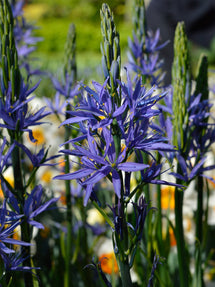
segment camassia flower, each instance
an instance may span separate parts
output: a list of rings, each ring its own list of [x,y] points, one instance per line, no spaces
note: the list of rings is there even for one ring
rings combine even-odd
[[[52,166],[57,164],[55,163],[47,163],[47,162],[59,157],[61,155],[54,155],[50,157],[47,158],[48,153],[48,149],[45,149],[44,146],[40,149],[38,153],[34,154],[25,146],[16,142],[15,141],[16,145],[17,145],[23,150],[30,160],[34,167],[45,166]]]
[[[155,179],[154,174],[158,175],[154,167],[147,169],[149,166],[142,161],[141,153],[135,151],[141,151],[147,153],[154,150],[163,151],[173,151],[174,149],[160,133],[152,130],[150,127],[153,117],[159,115],[160,111],[152,107],[167,94],[165,93],[154,95],[155,87],[148,91],[143,87],[140,80],[134,81],[135,87],[134,87],[127,72],[127,84],[120,83],[122,92],[121,97],[121,104],[119,107],[115,97],[119,99],[119,95],[111,95],[106,86],[107,79],[103,85],[93,82],[95,90],[85,86],[83,87],[87,92],[86,98],[73,110],[68,113],[72,116],[61,124],[70,124],[79,123],[81,134],[75,139],[68,140],[73,144],[73,150],[61,150],[65,154],[80,157],[80,164],[81,169],[72,173],[57,176],[55,179],[67,180],[78,179],[86,189],[84,204],[86,204],[91,194],[93,186],[106,176],[112,181],[116,195],[120,198],[124,188],[129,190],[127,182],[125,188],[122,184],[121,172],[131,173],[137,171],[144,171],[143,176],[147,182],[152,182],[148,179]],[[134,151],[141,156],[134,163],[127,160],[128,156]],[[79,146],[79,142],[84,139],[86,140],[86,147]],[[125,179],[130,179],[127,175]],[[125,148],[121,149],[124,144]]]
[[[45,98],[46,103],[49,109],[53,114],[62,115],[64,114],[64,110],[67,104],[65,100],[61,102],[60,93],[58,92],[56,92],[54,99],[51,99]]]
[[[115,146],[113,138],[110,133],[108,133],[109,137],[106,141],[107,142],[105,153],[103,154],[98,150],[95,139],[88,133],[88,149],[77,145],[73,145],[74,150],[62,150],[63,153],[77,156],[81,158],[81,169],[72,173],[56,176],[55,179],[68,180],[77,179],[81,180],[81,184],[87,186],[84,204],[86,204],[91,194],[93,185],[97,183],[105,177],[109,177],[112,181],[116,195],[120,198],[121,196],[121,184],[120,171],[131,172],[139,171],[149,167],[149,165],[140,163],[132,162],[126,162],[126,148],[121,151],[117,158],[116,153]]]
[[[6,208],[6,201],[4,201],[3,204],[0,209],[0,255],[5,254],[13,253],[16,252],[12,249],[6,246],[5,244],[13,244],[25,246],[29,246],[32,244],[11,238],[14,232],[15,228],[19,225],[20,225],[20,221],[19,219],[23,216],[19,215],[17,216],[14,212],[9,212]]]
[[[42,40],[42,38],[33,36],[33,31],[36,27],[27,23],[25,18],[23,16],[23,7],[25,3],[26,2],[22,0],[20,1],[16,1],[16,3],[11,3],[11,8],[14,20],[14,24],[13,31],[17,51],[19,59],[21,66],[25,68],[27,72],[28,76],[38,74],[43,73],[38,70],[32,70],[29,64],[29,54],[35,51],[37,43]]]
[[[4,262],[4,264],[6,271],[24,271],[31,272],[31,271],[36,269],[40,269],[39,267],[35,267],[23,266],[22,264],[25,260],[26,259],[19,251],[18,253],[8,254],[1,254],[1,256]]]
[[[60,83],[56,78],[52,77],[52,80],[55,90],[59,93],[67,98],[69,98],[71,99],[80,94],[80,89],[79,91],[80,86],[76,84],[73,87],[72,89],[72,85],[74,82],[73,76],[72,78],[71,75],[67,74],[64,80],[64,83]]]
[[[155,104],[166,96],[167,92],[165,90],[163,93],[153,94],[156,92],[157,86],[153,85],[148,91],[144,85],[142,85],[142,79],[140,78],[135,78],[134,82],[133,84],[131,80],[127,69],[126,68],[127,78],[127,83],[121,83],[122,93],[129,107],[129,117],[131,121],[133,119],[138,120],[136,119],[141,120],[145,118],[150,118],[159,114],[160,113],[158,109],[154,109],[151,107],[155,106]]]
[[[88,121],[88,126],[94,130],[98,128],[105,127],[111,124],[114,119],[118,120],[125,110],[127,106],[127,104],[124,100],[121,105],[118,107],[110,93],[107,88],[107,84],[108,78],[103,85],[93,81],[94,90],[88,87],[89,86],[82,85],[86,92],[87,92],[87,96],[76,106],[74,111],[68,111],[71,117],[62,123],[63,125],[68,124],[78,123],[82,121]]]
[[[142,234],[143,234],[145,220],[148,213],[151,208],[149,208],[147,203],[146,202],[145,198],[142,197],[144,196],[141,196],[138,203],[133,203],[135,215],[136,221],[135,227],[134,230],[136,236],[137,234],[137,240],[139,240],[142,238]]]
[[[21,82],[20,94],[18,99],[14,101],[11,96],[12,92],[10,82],[8,88],[6,97],[5,102],[0,98],[0,117],[3,121],[3,123],[0,123],[0,127],[5,128],[9,130],[20,132],[28,132],[30,138],[33,142],[35,141],[33,137],[32,131],[27,127],[43,124],[39,121],[49,114],[49,112],[45,112],[45,107],[43,107],[34,113],[29,111],[28,102],[32,100],[34,97],[28,98],[28,96],[38,87],[39,83],[38,83],[32,88],[28,90],[28,86]]]
[[[51,205],[55,203],[58,199],[59,198],[53,198],[45,202],[43,202],[43,189],[41,185],[37,185],[31,192],[27,197],[22,208],[24,216],[29,224],[36,227],[40,229],[42,228],[43,230],[44,226],[42,224],[32,219],[35,217],[45,211]],[[21,210],[17,200],[12,193],[8,190],[7,193],[8,201],[11,205],[17,214],[20,214]]]
[[[133,42],[130,38],[128,41],[130,52],[129,50],[128,56],[129,64],[132,70],[138,74],[144,75],[149,78],[152,85],[156,84],[159,85],[162,81],[165,74],[161,72],[162,64],[163,66],[163,61],[159,59],[159,50],[166,46],[168,42],[162,43],[164,44],[158,45],[160,37],[160,32],[158,29],[155,34],[148,32],[145,38],[143,36],[140,41],[137,36],[133,32]]]
[[[4,168],[8,163],[8,161],[11,155],[12,151],[14,147],[14,144],[12,144],[9,148],[5,154],[6,145],[7,147],[7,142],[6,138],[3,138],[3,142],[1,143],[0,152],[0,172],[1,174]]]
[[[215,165],[204,166],[204,165],[206,161],[206,157],[202,158],[198,161],[195,160],[195,163],[193,163],[193,158],[188,157],[186,160],[182,155],[178,154],[177,156],[179,165],[182,172],[181,173],[181,174],[174,172],[169,173],[182,181],[183,181],[188,183],[197,176],[201,176],[206,178],[211,179],[210,177],[203,173],[210,170],[211,170],[215,168]]]

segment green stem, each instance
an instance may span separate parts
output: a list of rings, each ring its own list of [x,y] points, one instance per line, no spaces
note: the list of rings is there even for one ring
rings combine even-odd
[[[152,243],[153,243],[152,236],[152,215],[153,214],[149,213],[146,218],[145,225],[145,231],[144,236],[146,241],[147,251],[147,255],[150,260],[153,260],[153,255],[154,257],[152,250],[153,250]],[[150,201],[150,188],[149,184],[147,184],[143,186],[143,190],[147,204],[148,203],[149,205]],[[145,153],[143,153],[143,160],[145,164],[148,164],[149,162],[149,156]]]
[[[161,185],[158,184],[156,188],[157,190],[157,222],[157,233],[159,249],[160,252],[164,251],[163,248],[162,230],[162,214],[161,197]],[[158,157],[157,161],[159,165],[161,161],[161,156],[158,152],[157,158]],[[161,176],[159,175],[158,179],[160,179]]]
[[[196,242],[195,247],[195,252],[196,256],[195,261],[196,259],[195,268],[194,279],[194,283],[198,285],[198,287],[203,286],[204,286],[204,282],[203,275],[204,275],[202,267],[202,255],[203,235],[203,179],[200,175],[197,178],[197,203],[196,222],[196,237],[198,242]]]
[[[131,277],[130,275],[130,271],[129,258],[126,252],[129,248],[128,228],[126,220],[126,213],[125,215],[126,204],[124,199],[124,195],[123,180],[122,174],[120,171],[121,189],[121,198],[119,199],[121,207],[120,206],[121,211],[119,216],[122,217],[123,222],[122,223],[122,234],[118,235],[115,230],[115,234],[116,244],[118,248],[118,252],[116,255],[121,276],[122,284],[123,287],[131,287],[132,285]]]
[[[196,237],[199,241],[200,243],[202,242],[202,238],[203,222],[202,223],[203,217],[203,178],[199,176],[197,179],[197,195],[197,205],[196,222]]]
[[[184,233],[183,224],[183,199],[184,191],[180,190],[177,187],[175,190],[175,234],[177,245],[177,251],[179,270],[180,286],[184,287],[188,287],[189,285],[189,275],[188,264],[187,259],[188,261],[185,245]]]
[[[25,191],[23,183],[23,179],[21,165],[21,159],[20,150],[18,146],[15,146],[15,147],[12,153],[12,161],[14,177],[14,190],[16,191],[18,202],[19,200],[20,206],[20,212],[23,213],[23,208],[25,201]],[[30,242],[31,240],[31,232],[30,227],[26,220],[24,219],[21,224],[21,240],[26,242]],[[26,260],[24,260],[23,264],[24,268],[26,266],[31,267],[31,265],[30,246],[23,246],[22,249],[22,253],[25,258],[26,256]],[[25,287],[33,287],[33,280],[32,273],[28,272],[23,272],[24,277]]]
[[[121,276],[122,283],[122,287],[132,287],[133,285],[131,279],[130,273],[130,269],[129,265],[128,260],[123,261],[119,260],[118,260]]]
[[[66,270],[64,286],[66,287],[73,286],[72,282],[71,273],[72,275],[71,268],[71,264],[72,256],[71,252],[72,242],[72,212],[71,195],[70,182],[71,181],[67,180],[65,181],[66,199],[67,209],[66,214],[67,228],[67,232],[66,251]],[[65,174],[70,173],[69,156],[65,155]],[[65,141],[69,141],[68,140],[70,136],[70,129],[66,125],[65,130]],[[65,145],[65,149],[69,149],[69,143],[68,143],[66,144]],[[69,105],[67,105],[67,112],[69,109]],[[68,114],[66,114],[66,119],[68,118]]]
[[[160,255],[164,255],[162,254],[164,251],[163,245],[162,230],[162,215],[161,198],[161,186],[159,185],[157,185],[157,228],[156,226],[157,232],[156,230],[157,236],[158,244]]]

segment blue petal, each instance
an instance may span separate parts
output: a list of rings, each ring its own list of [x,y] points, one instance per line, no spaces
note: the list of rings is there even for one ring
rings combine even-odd
[[[143,164],[132,162],[127,162],[119,164],[118,164],[117,168],[123,171],[129,172],[138,171],[142,170],[148,167],[149,167],[149,165]]]

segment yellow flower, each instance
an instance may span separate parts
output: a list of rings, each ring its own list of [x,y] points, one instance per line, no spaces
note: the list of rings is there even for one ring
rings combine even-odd
[[[14,187],[14,180],[13,176],[9,175],[7,175],[4,177],[11,186]],[[0,200],[2,201],[4,199],[4,195],[1,185],[1,179],[0,182]]]
[[[89,209],[87,213],[88,217],[87,215],[87,223],[91,225],[100,224],[104,224],[105,221],[103,216],[101,214],[96,208],[91,208],[93,209]]]
[[[45,170],[41,177],[41,180],[46,183],[50,183],[52,178],[52,172],[49,170]]]
[[[175,187],[171,186],[168,186],[161,189],[161,205],[162,209],[169,209],[173,210],[175,207],[174,192],[175,194]]]
[[[0,181],[0,199],[2,202],[4,198],[4,194],[3,191],[1,187],[1,179]]]
[[[36,141],[36,142],[33,143],[32,140],[31,142],[29,137],[28,136],[29,141],[32,143],[30,144],[36,145],[40,145],[44,144],[46,140],[45,141],[44,130],[40,127],[38,127],[32,130],[33,136]]]

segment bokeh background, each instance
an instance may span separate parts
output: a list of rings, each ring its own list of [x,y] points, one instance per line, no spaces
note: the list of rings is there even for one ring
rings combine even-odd
[[[39,42],[37,50],[32,55],[38,59],[34,64],[35,66],[57,74],[62,65],[64,54],[64,47],[70,23],[74,23],[76,27],[77,37],[76,41],[77,45],[77,52],[76,54],[78,70],[78,78],[85,81],[89,79],[102,80],[100,44],[101,40],[100,21],[100,11],[103,0],[27,0],[25,6],[24,15],[29,22],[37,26],[39,28],[35,31],[35,35],[43,38],[43,41]],[[114,18],[120,35],[120,41],[122,56],[122,63],[125,64],[127,60],[127,39],[132,36],[132,18],[133,0],[113,0],[115,1],[106,0],[114,14]],[[215,41],[212,40],[211,47],[207,50],[190,42],[191,58],[193,70],[195,70],[201,51],[208,55],[210,69],[213,69],[215,65]],[[151,0],[145,0],[146,8]],[[43,82],[40,88],[45,88]],[[45,93],[49,93],[48,89]]]

